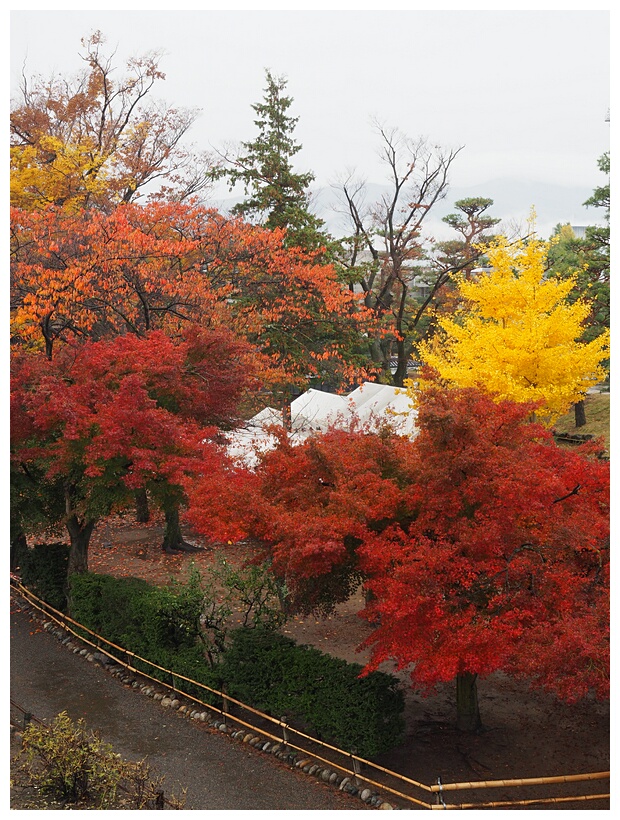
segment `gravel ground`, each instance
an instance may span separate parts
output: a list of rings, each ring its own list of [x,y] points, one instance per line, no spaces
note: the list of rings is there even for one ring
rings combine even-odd
[[[84,718],[88,727],[97,730],[103,739],[127,760],[147,758],[154,772],[165,777],[165,789],[180,794],[182,788],[186,789],[185,809],[234,810],[364,810],[370,808],[358,800],[291,768],[274,758],[188,720],[173,710],[166,709],[63,647],[24,612],[12,611],[10,624],[11,652],[10,684],[12,700],[41,720],[48,721],[63,710],[74,720]]]

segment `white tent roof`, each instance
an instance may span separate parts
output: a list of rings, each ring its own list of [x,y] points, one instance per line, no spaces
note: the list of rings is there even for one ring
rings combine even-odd
[[[402,389],[385,385],[366,382],[347,396],[336,395],[313,389],[308,390],[291,403],[291,438],[294,443],[300,443],[313,434],[324,432],[331,426],[347,426],[357,418],[365,426],[389,422],[398,434],[412,436],[416,434],[415,420],[417,413],[411,406],[411,399]],[[258,455],[276,446],[277,440],[268,427],[283,425],[282,412],[267,406],[252,418],[242,427],[229,434],[229,453],[233,459],[241,461],[251,467],[258,463]]]
[[[291,402],[291,424],[293,432],[299,434],[305,433],[309,435],[315,432],[325,432],[330,425],[338,424],[339,420],[344,420],[350,418],[350,409],[346,398],[342,396],[328,393],[314,389],[310,389]]]
[[[387,385],[381,385],[374,383],[365,383],[348,395],[348,399],[354,405],[353,414],[363,423],[382,423],[389,422],[398,434],[413,436],[416,430],[415,424],[416,412],[412,407],[411,399],[402,389]]]

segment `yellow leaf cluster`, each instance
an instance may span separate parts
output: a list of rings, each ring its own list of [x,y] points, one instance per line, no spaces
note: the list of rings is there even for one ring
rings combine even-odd
[[[11,205],[26,210],[38,209],[51,204],[59,205],[75,212],[85,205],[91,196],[105,192],[108,181],[102,167],[106,158],[96,151],[93,141],[87,138],[77,143],[67,143],[52,135],[43,135],[35,144],[12,146],[10,153],[10,187]]]
[[[584,395],[588,388],[606,377],[602,362],[608,356],[609,342],[608,331],[589,343],[579,341],[590,308],[583,298],[570,303],[567,298],[575,284],[574,278],[563,281],[545,276],[549,243],[539,240],[510,243],[501,236],[486,249],[491,271],[475,280],[460,279],[458,289],[462,302],[456,314],[450,317],[438,317],[440,332],[428,343],[420,345],[420,358],[437,372],[442,380],[453,386],[479,388],[491,394],[498,400],[508,399],[519,402],[541,401],[540,420],[550,424]]]

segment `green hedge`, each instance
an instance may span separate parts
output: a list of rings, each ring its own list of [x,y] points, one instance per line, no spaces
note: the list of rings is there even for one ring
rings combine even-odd
[[[36,544],[32,548],[24,550],[20,557],[20,573],[23,584],[36,595],[56,609],[63,612],[67,612],[66,582],[69,557],[69,545],[62,543]]]
[[[354,751],[362,757],[373,758],[402,741],[404,700],[396,678],[376,671],[361,679],[362,666],[329,656],[312,647],[299,645],[278,633],[261,630],[240,629],[231,634],[232,641],[224,656],[221,673],[231,695],[277,718],[287,715],[293,725],[298,720],[320,739],[332,742],[347,751]]]
[[[213,668],[208,665],[199,641],[198,599],[190,585],[160,589],[138,579],[120,579],[91,573],[71,577],[72,617],[101,636],[161,666],[218,690],[224,685],[231,696],[274,717],[286,716],[293,727],[297,725],[322,739],[367,758],[373,758],[398,744],[402,740],[404,700],[395,677],[376,671],[361,679],[362,666],[329,656],[312,647],[302,646],[276,632],[262,628],[242,628],[232,631],[221,662]],[[177,679],[176,688],[220,707],[219,698]],[[171,683],[170,676],[133,661],[138,670]]]
[[[206,663],[198,638],[200,608],[197,601],[191,601],[191,588],[186,587],[177,594],[172,589],[156,587],[138,578],[119,578],[91,573],[71,576],[71,614],[76,621],[110,641],[160,666],[215,689],[221,688],[221,678]],[[207,702],[218,705],[218,699],[199,687],[193,687],[175,680],[176,687]],[[156,670],[152,666],[131,659],[135,668],[169,684],[173,683],[171,676]]]

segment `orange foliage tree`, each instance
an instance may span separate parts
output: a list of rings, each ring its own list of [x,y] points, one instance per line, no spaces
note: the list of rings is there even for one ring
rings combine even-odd
[[[331,266],[317,263],[300,248],[284,248],[283,234],[224,217],[195,204],[155,202],[142,206],[129,202],[108,213],[90,208],[73,214],[54,206],[33,211],[11,210],[11,298],[13,335],[22,344],[43,346],[50,359],[56,341],[78,336],[93,338],[128,332],[142,334],[156,327],[174,333],[187,321],[228,326],[254,346],[265,365],[265,374],[272,382],[305,384],[308,378],[328,378],[336,385],[365,378],[362,335],[371,323],[371,317],[353,294],[343,291]]]
[[[126,66],[126,75],[118,77],[111,58],[103,51],[104,37],[98,32],[83,41],[85,70],[74,77],[23,78],[19,98],[11,106],[11,204],[29,210],[54,204],[73,211],[90,206],[109,208],[121,202],[134,201],[147,187],[151,194],[179,200],[197,193],[209,184],[214,164],[210,156],[182,144],[198,112],[163,107],[149,96],[155,84],[166,77],[159,67],[160,55],[153,53],[130,59]]]

